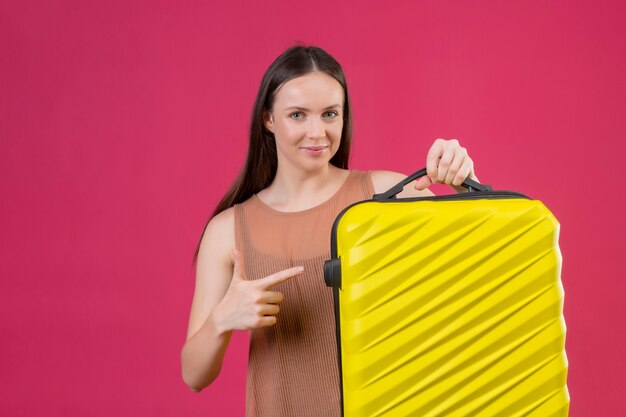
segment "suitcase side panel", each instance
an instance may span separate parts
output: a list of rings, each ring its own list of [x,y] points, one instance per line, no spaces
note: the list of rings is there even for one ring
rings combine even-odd
[[[569,401],[566,386],[567,365],[564,350],[565,327],[562,316],[563,291],[560,282],[561,255],[558,246],[558,222],[541,202],[521,199],[464,201],[366,202],[353,206],[343,214],[337,228],[337,254],[341,259],[342,287],[337,291],[341,350],[344,416],[383,416],[528,415],[566,415]]]

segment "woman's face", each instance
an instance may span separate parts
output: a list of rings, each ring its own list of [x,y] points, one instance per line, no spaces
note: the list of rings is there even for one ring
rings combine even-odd
[[[343,126],[343,104],[344,92],[342,87],[337,80],[323,72],[313,72],[287,81],[277,91],[271,113],[265,113],[265,127],[274,134],[276,144],[279,167],[287,165],[297,169],[312,170],[322,167],[328,163],[339,147]]]

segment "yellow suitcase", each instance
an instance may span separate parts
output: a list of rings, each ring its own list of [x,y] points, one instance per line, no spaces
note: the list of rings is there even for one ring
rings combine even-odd
[[[474,416],[568,416],[569,396],[566,384],[565,325],[562,314],[563,292],[560,280],[561,256],[558,244],[559,223],[542,203],[515,192],[491,190],[489,186],[466,180],[467,193],[422,198],[398,199],[394,196],[408,183],[426,174],[422,169],[384,193],[347,207],[336,217],[331,236],[331,259],[324,264],[326,285],[333,286],[342,400],[342,415],[346,417],[411,416],[437,417]]]

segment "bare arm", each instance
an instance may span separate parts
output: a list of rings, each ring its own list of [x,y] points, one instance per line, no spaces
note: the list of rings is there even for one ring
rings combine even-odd
[[[283,281],[300,276],[305,269],[300,265],[254,280],[248,280],[246,276],[243,256],[235,249],[234,226],[234,212],[232,208],[218,215],[209,223],[201,244],[198,259],[196,278],[196,286],[193,299],[186,342],[181,353],[182,373],[184,382],[194,391],[198,392],[213,382],[219,374],[225,353],[233,330],[249,330],[266,326],[273,326],[276,322],[280,304],[284,297],[281,293],[272,289]]]
[[[208,225],[201,243],[196,268],[196,282],[190,315],[187,337],[181,353],[182,375],[184,381],[193,391],[198,392],[207,386],[216,378],[220,371],[224,355],[232,332],[220,326],[212,313],[215,307],[223,298],[229,286],[233,273],[233,263],[230,256],[231,250],[235,247],[234,226],[234,209],[228,209],[212,219]]]

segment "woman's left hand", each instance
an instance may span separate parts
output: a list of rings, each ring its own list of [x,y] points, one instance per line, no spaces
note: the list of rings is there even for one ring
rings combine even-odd
[[[466,178],[479,181],[474,172],[473,162],[465,148],[461,147],[457,139],[446,140],[438,137],[434,142],[427,155],[426,167],[428,175],[416,180],[415,189],[420,190],[424,189],[433,184],[440,183],[448,184],[458,192],[463,192],[468,190],[461,186]]]

